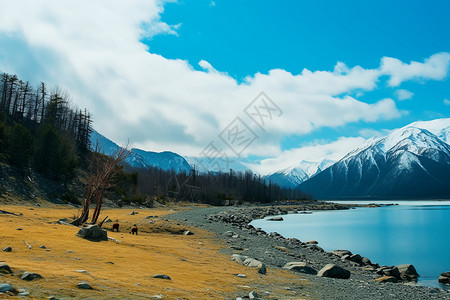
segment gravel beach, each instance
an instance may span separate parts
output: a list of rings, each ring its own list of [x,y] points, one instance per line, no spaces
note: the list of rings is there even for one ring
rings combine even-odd
[[[305,243],[295,239],[286,239],[276,233],[266,233],[247,224],[252,220],[271,215],[279,215],[306,211],[330,209],[348,209],[354,206],[319,202],[309,202],[300,205],[292,206],[221,207],[198,208],[169,215],[165,217],[167,218],[212,232],[228,246],[221,249],[222,253],[230,255],[235,254],[244,255],[262,262],[270,273],[270,268],[283,268],[287,262],[304,262],[309,267],[318,271],[328,264],[333,264],[350,271],[351,275],[349,279],[340,279],[325,277],[304,273],[300,273],[299,280],[307,280],[310,284],[306,285],[294,284],[284,287],[272,286],[273,291],[284,289],[291,291],[292,299],[426,299],[450,299],[450,292],[442,289],[419,286],[413,282],[401,280],[397,283],[374,281],[384,276],[376,273],[374,264],[361,263],[355,256],[351,259],[326,252],[314,243]],[[257,292],[260,299],[276,299],[276,292],[258,290],[258,286],[250,287]],[[229,299],[249,297],[247,293],[229,295]]]

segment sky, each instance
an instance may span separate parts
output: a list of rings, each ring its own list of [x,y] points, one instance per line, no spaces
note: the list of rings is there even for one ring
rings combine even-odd
[[[337,160],[370,137],[379,136],[415,121],[449,117],[450,103],[449,65],[450,61],[450,1],[358,1],[182,0],[176,1],[132,0],[61,1],[55,0],[0,0],[0,72],[14,73],[36,85],[41,81],[66,90],[75,106],[89,109],[93,114],[95,130],[119,144],[130,142],[135,147],[150,151],[172,151],[188,157],[202,156],[223,163],[232,158],[246,160],[253,170],[265,174],[297,164],[301,161]]]

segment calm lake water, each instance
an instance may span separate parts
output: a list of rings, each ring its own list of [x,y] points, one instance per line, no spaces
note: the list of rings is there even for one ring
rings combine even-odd
[[[377,201],[377,203],[396,203],[400,205],[375,208],[362,208],[340,211],[321,211],[310,214],[295,214],[283,216],[284,220],[280,222],[263,220],[255,220],[251,224],[268,232],[277,232],[286,237],[295,237],[302,241],[317,240],[322,248],[326,251],[338,249],[346,249],[364,256],[381,265],[413,264],[420,275],[419,284],[449,289],[436,281],[441,273],[450,270],[450,202],[444,201]],[[345,201],[341,203],[366,203]]]

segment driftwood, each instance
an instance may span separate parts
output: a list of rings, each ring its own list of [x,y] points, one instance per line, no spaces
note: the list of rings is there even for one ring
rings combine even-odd
[[[0,210],[0,214],[8,214],[16,216],[20,216],[19,215],[14,213],[2,210]]]

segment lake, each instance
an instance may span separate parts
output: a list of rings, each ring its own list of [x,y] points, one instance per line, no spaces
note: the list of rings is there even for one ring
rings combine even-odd
[[[450,289],[436,282],[441,272],[450,271],[450,234],[449,230],[450,218],[450,201],[375,201],[379,204],[388,203],[399,203],[395,206],[385,206],[378,208],[360,208],[338,211],[315,211],[311,214],[294,214],[283,216],[284,220],[280,222],[263,220],[254,220],[251,225],[261,228],[267,232],[277,232],[287,238],[294,237],[302,241],[317,240],[322,248],[326,251],[338,249],[345,249],[369,258],[373,263],[377,262],[381,265],[413,264],[420,275],[419,284]],[[339,203],[361,203],[366,204],[374,202],[354,201],[332,201]]]

